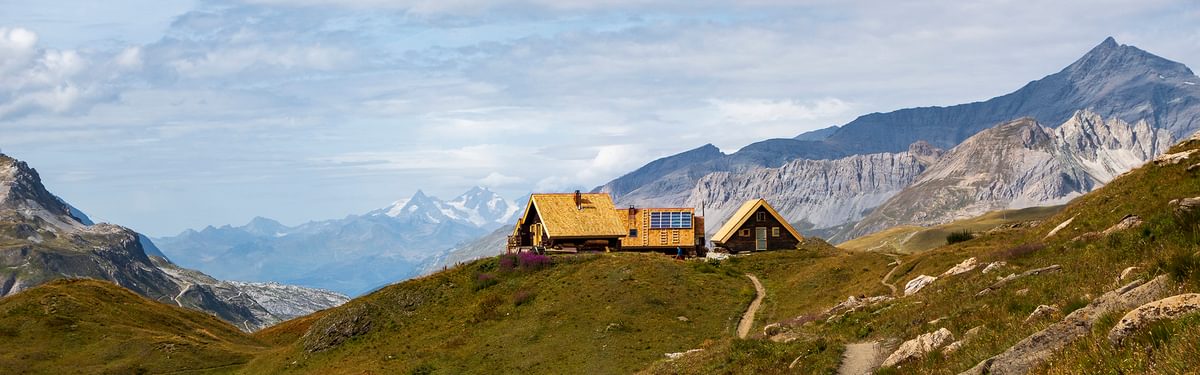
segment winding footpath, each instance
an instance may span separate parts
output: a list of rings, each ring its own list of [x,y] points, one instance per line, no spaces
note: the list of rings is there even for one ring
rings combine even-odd
[[[898,294],[898,290],[896,286],[888,282],[891,277],[902,264],[899,256],[888,255],[891,256],[896,264],[880,281],[880,283],[891,290],[893,296],[900,297]]]
[[[765,296],[766,292],[759,280],[754,275],[748,274],[744,275],[751,280],[756,290],[756,296],[749,306],[739,323],[737,331],[739,338],[746,338],[754,323],[754,317],[761,305],[762,301]]]
[[[884,353],[880,342],[876,341],[871,341],[846,345],[841,365],[838,370],[837,375],[858,375],[873,374],[884,360]]]

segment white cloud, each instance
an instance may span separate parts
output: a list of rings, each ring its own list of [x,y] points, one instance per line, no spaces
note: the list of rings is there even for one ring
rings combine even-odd
[[[808,103],[787,99],[778,100],[768,99],[710,99],[709,103],[715,106],[717,111],[724,120],[734,123],[750,123],[780,121],[806,121],[818,119],[827,119],[844,115],[854,107],[848,103],[836,98],[825,98]]]
[[[0,28],[0,119],[13,119],[39,112],[59,114],[73,114],[85,111],[95,104],[111,97],[105,88],[108,83],[99,71],[89,71],[89,61],[76,50],[41,49],[37,47],[37,33],[21,28]]]
[[[520,185],[526,183],[525,179],[518,177],[510,176],[496,172],[492,172],[478,181],[481,186],[494,188],[509,187]]]

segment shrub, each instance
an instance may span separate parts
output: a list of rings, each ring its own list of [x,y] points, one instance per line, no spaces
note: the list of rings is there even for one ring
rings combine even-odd
[[[499,281],[497,277],[491,274],[487,273],[480,273],[477,274],[473,284],[473,290],[478,291],[484,289],[493,285],[497,284]]]
[[[514,294],[513,298],[513,302],[514,306],[520,306],[529,302],[533,300],[536,295],[532,292],[525,290],[519,290]]]
[[[961,231],[956,231],[951,233],[946,236],[946,240],[947,244],[953,244],[967,241],[973,239],[974,235],[969,231],[963,230]]]
[[[476,306],[474,321],[479,322],[498,318],[500,315],[497,310],[504,302],[500,296],[492,295],[481,300]]]
[[[517,255],[513,254],[506,254],[499,256],[498,263],[500,272],[510,272],[514,270],[517,266],[518,262]]]
[[[518,262],[519,266],[522,270],[529,271],[549,267],[553,263],[551,257],[530,252],[518,253]]]

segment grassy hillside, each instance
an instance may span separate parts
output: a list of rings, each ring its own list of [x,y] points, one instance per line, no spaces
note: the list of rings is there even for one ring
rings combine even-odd
[[[892,268],[879,260],[879,254],[861,252],[826,256],[837,260],[821,266],[822,258],[783,260],[801,255],[784,253],[744,258],[737,267],[757,269],[769,292],[783,297],[770,321],[759,321],[758,329],[770,322],[783,322],[791,343],[732,343],[673,362],[661,361],[652,367],[654,373],[702,373],[714,368],[736,373],[790,372],[789,365],[838,363],[840,350],[813,350],[817,347],[836,348],[845,344],[877,340],[893,344],[945,327],[960,338],[969,328],[982,327],[980,335],[952,354],[934,353],[920,360],[880,370],[884,373],[927,374],[957,374],[1002,351],[1026,337],[1046,327],[1105,293],[1138,278],[1146,279],[1165,274],[1172,277],[1170,294],[1200,291],[1200,221],[1195,215],[1176,215],[1167,204],[1171,199],[1200,196],[1200,171],[1186,169],[1200,161],[1200,151],[1180,164],[1158,166],[1152,163],[1128,173],[1102,188],[1075,200],[1036,226],[985,232],[973,240],[934,248],[922,253],[901,256],[892,278],[898,287],[919,275],[937,276],[968,257],[976,257],[982,266],[968,273],[940,278],[917,294],[845,314],[821,314],[832,306],[830,290],[843,292],[841,296],[890,294],[868,282]],[[1102,368],[1127,373],[1183,373],[1200,366],[1200,349],[1194,345],[1200,334],[1200,316],[1158,325],[1136,336],[1125,346],[1117,349],[1103,339],[1120,315],[1102,317],[1089,336],[1077,341],[1034,372],[1067,374]],[[1063,270],[1020,278],[990,293],[977,295],[1001,276],[1056,264]],[[1129,214],[1141,216],[1145,224],[1108,235],[1100,234]],[[1041,304],[1057,306],[1062,311],[1047,318],[1025,321],[1032,311]],[[1001,260],[1008,264],[994,273],[982,274],[983,265]],[[1200,140],[1174,147],[1171,153],[1200,148]],[[1125,267],[1138,267],[1124,282],[1116,279]],[[1047,236],[1056,226],[1074,217],[1072,222],[1052,236]],[[829,366],[809,367],[815,373],[831,371]],[[830,274],[830,279],[811,278],[811,274]],[[743,363],[747,366],[726,368],[729,363]],[[790,268],[796,271],[771,272]]]
[[[0,300],[0,373],[40,373],[55,374],[78,373],[164,373],[209,369],[195,373],[219,373],[246,362],[257,352],[264,348],[263,344],[226,323],[206,314],[151,301],[108,282],[91,280],[58,280]]]
[[[1064,206],[1051,206],[1049,207],[1033,207],[1021,209],[995,211],[977,217],[959,220],[949,223],[931,227],[911,226],[898,226],[841,243],[838,247],[849,250],[910,254],[936,248],[946,244],[946,237],[952,233],[963,231],[977,233],[1036,224],[1060,211]]]
[[[259,339],[282,346],[261,356],[244,369],[246,373],[407,373],[411,372],[478,373],[628,373],[641,369],[668,353],[689,350],[706,341],[732,336],[741,314],[753,296],[752,286],[744,276],[702,263],[677,261],[660,255],[624,253],[573,257],[555,257],[552,265],[506,269],[501,258],[486,259],[430,276],[394,285],[331,310],[274,327],[256,334]]]

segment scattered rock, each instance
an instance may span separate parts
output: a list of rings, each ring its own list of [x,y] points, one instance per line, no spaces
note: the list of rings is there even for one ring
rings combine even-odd
[[[993,290],[996,290],[1010,282],[1025,277],[1048,272],[1058,271],[1062,269],[1061,265],[1053,265],[1028,271],[1027,271],[1019,275],[1015,274],[1011,274],[999,280],[995,283],[977,293],[977,296],[981,296],[986,294]]]
[[[1049,238],[1053,236],[1066,227],[1071,224],[1076,217],[1074,216],[1063,222],[1051,230],[1044,238]]]
[[[1026,323],[1028,323],[1055,315],[1060,313],[1060,309],[1056,306],[1052,305],[1039,305],[1025,320]]]
[[[1007,265],[1006,261],[998,261],[996,262],[992,262],[987,265],[982,271],[983,275],[989,273],[993,271],[997,271],[998,269]]]
[[[1082,234],[1071,239],[1072,242],[1082,242],[1093,241],[1102,238],[1103,234],[1096,232],[1087,232]]]
[[[1117,280],[1119,281],[1123,281],[1128,278],[1128,277],[1132,272],[1137,270],[1141,268],[1138,267],[1128,267],[1122,271],[1119,276]]]
[[[1199,163],[1191,165],[1187,168],[1187,172],[1191,172],[1194,173],[1200,171],[1200,163]]]
[[[780,323],[772,323],[763,328],[765,336],[770,337],[775,336],[782,332],[783,328]]]
[[[678,316],[677,319],[678,321],[683,322],[689,322],[689,319],[685,316]]]
[[[1022,288],[1024,289],[1020,289],[1014,292],[1015,295],[1020,296],[1024,296],[1028,294],[1029,290],[1028,288]]]
[[[1169,205],[1177,216],[1185,216],[1193,214],[1197,212],[1197,209],[1200,209],[1200,197],[1193,197],[1191,198],[1185,198],[1170,200]]]
[[[878,296],[861,298],[853,296],[849,296],[846,301],[844,301],[838,304],[826,311],[826,315],[834,315],[856,311],[861,308],[893,300],[894,298],[890,296]]]
[[[975,257],[971,257],[958,264],[944,272],[938,277],[943,277],[952,276],[968,272],[972,270],[977,267],[977,261]]]
[[[1122,311],[1154,300],[1166,292],[1169,278],[1163,275],[1143,284],[1141,280],[1130,283],[1122,287],[1104,294],[1084,307],[1074,311],[1059,321],[1036,333],[1027,337],[1000,354],[984,360],[961,374],[1026,374],[1075,340],[1089,335],[1093,326],[1102,316],[1112,312]]]
[[[938,278],[936,277],[925,275],[921,275],[906,283],[904,289],[904,295],[908,296],[916,293],[930,284]]]
[[[1140,216],[1130,214],[1125,216],[1116,224],[1105,230],[1102,234],[1106,236],[1116,232],[1133,228],[1140,226],[1145,222]]]
[[[1159,166],[1168,165],[1172,165],[1177,164],[1187,159],[1194,153],[1200,150],[1196,149],[1191,149],[1193,150],[1189,150],[1177,153],[1161,155],[1153,159],[1153,163]]]
[[[673,361],[682,357],[694,353],[701,352],[705,349],[693,349],[683,352],[671,353],[667,353],[663,354],[668,358],[669,361]]]
[[[938,349],[944,346],[954,338],[952,333],[947,328],[941,328],[934,332],[923,334],[914,339],[905,342],[882,363],[882,367],[892,367],[909,360],[918,359],[923,357],[928,353]]]
[[[1175,319],[1183,315],[1200,310],[1200,294],[1190,293],[1173,296],[1145,304],[1129,312],[1109,331],[1108,339],[1115,346],[1119,346],[1123,340],[1131,334],[1151,323],[1162,320]]]
[[[302,338],[305,350],[311,353],[327,350],[337,346],[350,339],[368,333],[373,325],[368,310],[363,306],[358,306],[328,315],[320,319],[312,325]]]

